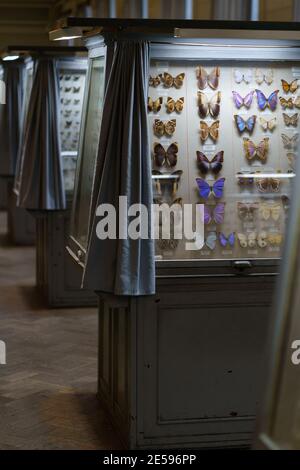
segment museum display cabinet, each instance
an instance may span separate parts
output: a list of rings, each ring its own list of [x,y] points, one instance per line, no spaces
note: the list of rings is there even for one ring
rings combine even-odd
[[[49,306],[54,307],[69,307],[94,306],[98,303],[93,292],[81,289],[81,272],[72,262],[66,251],[66,247],[69,231],[71,208],[73,196],[76,163],[78,152],[79,139],[87,68],[86,59],[78,58],[64,58],[58,62],[58,67],[60,91],[60,126],[61,154],[63,161],[64,183],[65,187],[67,208],[61,211],[44,211],[35,213],[37,228],[37,284]]]
[[[12,244],[21,245],[35,245],[36,232],[35,221],[31,214],[26,211],[25,209],[17,207],[17,196],[15,184],[18,184],[18,178],[12,176],[8,178],[7,185],[7,202],[7,221],[8,239]],[[35,66],[35,61],[29,56],[25,56],[22,58],[24,65],[23,69],[22,92],[22,101],[20,121],[20,130],[18,156],[16,164],[16,175],[19,175],[20,154],[24,136],[24,128],[32,86]],[[7,48],[9,52],[13,53],[15,51],[11,48]]]
[[[7,238],[10,243],[16,245],[33,245],[35,238],[35,228],[34,219],[25,210],[16,207],[16,198],[13,189],[17,158],[20,148],[26,111],[26,107],[29,97],[31,89],[31,80],[33,72],[33,61],[28,57],[19,57],[17,54],[18,59],[8,62],[2,61],[1,69],[2,79],[5,83],[6,91],[6,103],[1,108],[0,131],[2,135],[1,139],[2,143],[1,154],[1,169],[0,173],[1,181],[1,193],[6,192],[5,197],[2,194],[2,208],[7,210]],[[3,53],[8,55],[13,54],[13,47],[7,47]]]
[[[100,85],[104,72],[97,69],[111,63],[109,52],[116,41],[150,41],[150,53],[148,93],[148,121],[149,157],[151,161],[154,203],[203,205],[205,232],[203,248],[186,251],[185,240],[159,238],[155,243],[156,295],[132,296],[98,292],[99,300],[99,394],[124,442],[129,448],[196,447],[207,448],[246,447],[252,444],[263,373],[262,360],[270,323],[271,307],[284,243],[299,143],[300,75],[300,32],[297,24],[234,22],[79,19],[70,18],[61,22],[60,27],[89,27],[89,34],[84,39],[89,50],[90,94],[85,106],[71,227],[68,249],[74,261],[86,271],[91,240],[95,237],[95,199],[101,180],[96,148],[108,144],[99,138],[105,123],[105,115],[101,124]],[[100,59],[96,52],[99,46],[108,52]],[[115,103],[116,97],[107,93],[105,99]],[[96,278],[101,263],[91,268]],[[101,29],[101,34],[92,35],[92,27]],[[128,92],[125,86],[118,96]]]
[[[50,307],[70,307],[93,306],[97,305],[97,299],[94,293],[81,288],[81,272],[71,261],[66,251],[67,237],[69,232],[70,212],[73,196],[76,163],[78,152],[79,138],[86,81],[87,67],[86,52],[84,48],[74,48],[50,47],[34,49],[34,53],[37,59],[44,56],[56,57],[55,62],[58,76],[59,90],[58,108],[59,122],[59,137],[61,157],[63,164],[63,180],[66,197],[66,210],[33,210],[29,207],[27,213],[35,218],[36,230],[36,245],[37,249],[36,264],[36,271],[37,287]],[[19,197],[21,181],[24,177],[22,157],[18,163],[14,186],[15,194]],[[45,140],[48,134],[49,130],[45,128]],[[33,169],[35,164],[33,158],[31,164]]]

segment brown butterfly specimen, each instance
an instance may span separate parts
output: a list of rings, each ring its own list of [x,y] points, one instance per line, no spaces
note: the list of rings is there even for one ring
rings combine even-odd
[[[258,191],[263,193],[274,192],[274,193],[279,192],[280,188],[280,180],[279,178],[269,177],[257,177],[256,179],[255,177],[256,184]],[[256,172],[257,175],[260,172]]]
[[[237,204],[238,214],[241,219],[245,220],[250,221],[254,220],[255,215],[260,205],[256,202],[252,203],[246,203],[238,202]]]
[[[296,164],[297,154],[293,152],[288,152],[287,154],[287,158],[289,162],[289,164],[291,168],[291,169],[295,171],[296,167]]]
[[[290,126],[297,127],[298,123],[298,119],[299,117],[298,113],[296,113],[293,115],[289,115],[285,113],[283,113],[283,117],[285,125],[289,127]]]
[[[155,143],[154,146],[154,159],[156,166],[160,167],[164,165],[165,166],[172,167],[176,166],[177,162],[177,155],[179,150],[178,143],[176,142],[170,145],[167,149],[167,150],[159,143]]]
[[[283,240],[283,235],[280,233],[269,233],[268,236],[268,240],[270,244],[270,245],[275,246],[280,246],[282,244]]]
[[[291,83],[289,83],[286,81],[282,79],[281,81],[282,83],[282,87],[284,92],[287,93],[295,93],[297,90],[299,86],[298,81],[298,79],[293,80]]]
[[[172,113],[175,111],[179,114],[183,111],[184,105],[184,97],[180,98],[176,101],[173,98],[169,97],[168,96],[166,105],[167,111],[167,112],[171,114]]]
[[[182,73],[174,77],[170,74],[166,72],[162,75],[162,73],[160,76],[165,88],[169,88],[174,87],[178,89],[182,87],[183,85],[184,80],[185,76],[185,73]]]
[[[150,86],[155,88],[159,86],[161,82],[161,77],[159,76],[154,77],[150,76],[149,81],[149,86]]]
[[[215,90],[219,87],[220,67],[215,67],[209,74],[202,66],[198,66],[196,70],[196,73],[198,81],[198,86],[200,90],[203,90],[208,86],[214,90]]]
[[[160,136],[160,137],[164,135],[171,136],[173,135],[176,129],[176,119],[171,120],[166,122],[164,122],[158,119],[155,119],[154,122],[153,127],[155,135]]]
[[[210,136],[212,140],[217,141],[219,136],[219,129],[220,121],[218,120],[214,122],[213,122],[211,126],[210,126],[204,121],[200,121],[200,137],[203,142],[205,142]]]
[[[154,100],[150,97],[148,97],[148,111],[151,112],[157,113],[158,112],[161,110],[161,106],[163,102],[163,98],[161,97],[160,97],[155,100]]]
[[[244,144],[244,148],[246,157],[248,161],[253,161],[255,158],[261,160],[264,164],[266,161],[269,148],[269,138],[265,138],[257,145],[251,140],[247,138],[243,138]]]
[[[279,97],[280,102],[283,109],[293,109],[294,105],[294,101],[292,97],[291,97],[287,99],[283,97]]]
[[[198,92],[198,99],[199,113],[201,118],[204,119],[210,114],[212,118],[216,118],[219,116],[220,110],[221,96],[221,92],[219,91],[209,100],[205,93],[201,92]]]

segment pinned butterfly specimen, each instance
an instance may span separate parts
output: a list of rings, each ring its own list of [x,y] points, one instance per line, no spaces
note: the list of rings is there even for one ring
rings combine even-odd
[[[283,90],[285,93],[295,93],[297,90],[299,86],[298,81],[298,79],[293,80],[291,83],[289,83],[285,80],[282,79],[281,81]]]
[[[234,246],[236,237],[234,232],[228,235],[227,237],[222,233],[223,232],[219,233],[219,241],[221,245],[223,248],[230,247],[232,248]]]
[[[163,173],[157,170],[152,170],[152,177],[155,182],[156,186],[156,190],[158,194],[162,194],[162,184],[168,188],[169,188],[170,184],[172,189],[172,194],[175,194],[178,190],[180,178],[182,176],[183,172],[182,170],[178,170],[170,174]],[[167,178],[164,177],[167,176]]]
[[[246,131],[250,133],[250,135],[253,131],[256,123],[256,119],[257,117],[255,115],[251,116],[246,120],[244,120],[241,116],[237,115],[234,115],[236,126],[240,134],[241,134]]]
[[[234,91],[232,91],[233,96],[233,100],[237,109],[239,109],[243,106],[247,108],[248,109],[250,109],[251,106],[253,101],[254,91],[252,91],[249,93],[243,98],[238,92]]]
[[[168,96],[166,105],[167,111],[168,113],[172,113],[175,111],[179,114],[183,111],[184,105],[184,97],[181,98],[176,101],[173,98],[169,97]]]
[[[200,197],[204,199],[208,199],[211,194],[213,195],[218,199],[222,197],[223,195],[224,190],[225,178],[221,178],[216,181],[211,185],[205,180],[201,178],[196,178],[196,180],[199,192]]]
[[[294,107],[294,101],[292,97],[291,97],[287,99],[283,97],[279,97],[280,102],[283,109],[293,109]]]
[[[158,76],[154,77],[150,76],[149,81],[149,86],[153,87],[155,88],[159,86],[161,82],[161,80],[160,76]]]
[[[221,92],[218,92],[209,100],[205,93],[199,92],[198,93],[198,99],[199,113],[201,118],[204,119],[210,114],[212,118],[216,118],[218,117],[220,112]]]
[[[219,129],[220,121],[218,120],[214,122],[213,122],[210,127],[205,121],[200,121],[200,137],[203,142],[205,142],[209,136],[212,140],[217,141],[219,136]]]
[[[163,83],[165,88],[169,88],[174,87],[178,89],[182,87],[183,85],[184,80],[185,76],[185,73],[182,73],[174,77],[170,74],[166,72],[162,75],[160,75],[162,83]]]
[[[219,87],[220,67],[215,67],[209,74],[202,66],[198,66],[196,70],[196,73],[198,81],[198,86],[200,90],[203,90],[208,86],[214,90],[215,90]]]
[[[257,145],[251,140],[247,138],[244,138],[244,145],[245,155],[248,161],[253,161],[254,159],[258,159],[262,162],[265,163],[267,159],[267,156],[269,148],[269,138],[265,138]]]
[[[224,222],[225,208],[225,203],[219,203],[215,206],[211,206],[205,205],[204,208],[204,223],[207,225],[213,222],[216,224],[221,224]]]
[[[161,137],[161,136],[165,135],[169,137],[173,135],[176,129],[176,121],[175,119],[165,122],[162,121],[158,119],[155,119],[153,124],[154,134]]]
[[[254,180],[253,173],[246,173],[238,172],[237,174],[238,184],[243,187],[251,186],[254,184]]]
[[[238,202],[237,204],[238,214],[240,218],[247,221],[251,221],[254,220],[255,214],[259,207],[259,203],[246,203]]]
[[[212,252],[215,249],[217,240],[217,233],[215,232],[210,232],[207,237],[205,241],[205,243],[206,247],[210,249]]]
[[[277,106],[278,100],[278,96],[279,90],[275,90],[275,91],[271,93],[271,95],[267,98],[261,90],[254,90],[256,91],[258,106],[261,111],[266,110],[264,109],[268,108],[272,111],[275,111]]]
[[[202,174],[206,175],[210,170],[213,174],[217,175],[222,170],[224,159],[224,151],[222,151],[218,152],[210,161],[207,157],[203,152],[199,151],[197,151],[197,160],[198,166]]]
[[[160,167],[164,165],[169,167],[173,167],[176,166],[177,162],[177,155],[179,150],[177,142],[173,143],[165,150],[163,146],[159,143],[155,143],[154,146],[154,159],[156,166]]]
[[[272,132],[275,128],[277,124],[277,118],[273,118],[269,120],[264,119],[266,118],[261,117],[260,119],[260,123],[263,130],[265,132],[269,131]]]
[[[289,115],[285,113],[283,113],[283,117],[285,125],[288,127],[292,126],[297,128],[299,115],[300,114],[296,113],[293,115]]]
[[[242,248],[255,248],[257,245],[257,239],[258,237],[256,232],[251,232],[247,234],[242,233],[238,233],[237,236],[239,243]]]
[[[287,211],[290,209],[290,198],[288,196],[284,195],[281,198],[284,210]]]
[[[282,234],[278,233],[269,233],[268,236],[268,241],[270,245],[275,246],[279,246],[281,245],[283,241],[283,237]]]
[[[293,171],[295,171],[296,165],[296,161],[297,155],[295,153],[291,152],[287,153],[287,158],[289,162],[289,164]]]
[[[73,93],[75,94],[79,93],[81,88],[79,87],[73,87]]]
[[[254,180],[256,180],[256,185],[259,192],[265,193],[272,192],[276,193],[279,192],[280,188],[280,178],[268,177],[262,176],[264,177],[258,177]]]
[[[285,134],[281,134],[283,144],[285,149],[294,149],[296,148],[298,144],[299,134],[295,134],[290,137]]]
[[[269,70],[265,72],[263,72],[259,69],[256,69],[255,73],[255,77],[257,84],[261,85],[264,81],[267,85],[271,85],[274,79],[274,73],[272,69]]]
[[[158,112],[161,110],[161,106],[163,102],[163,98],[161,97],[160,97],[155,100],[154,100],[150,97],[148,97],[148,111],[151,112],[157,113]]]
[[[274,203],[270,204],[266,203],[261,203],[259,209],[259,213],[261,218],[266,221],[272,219],[277,222],[280,218],[281,212],[281,205],[279,204]]]
[[[243,82],[243,81],[247,84],[248,84],[252,81],[253,75],[251,68],[246,70],[234,70],[234,76],[235,82],[239,84]]]

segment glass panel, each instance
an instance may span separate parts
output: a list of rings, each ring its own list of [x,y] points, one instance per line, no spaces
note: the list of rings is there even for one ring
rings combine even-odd
[[[85,82],[85,71],[81,71],[66,69],[60,69],[59,72],[60,94],[60,114],[61,112],[60,127],[61,142],[64,170],[64,174],[65,188],[67,192],[72,192],[74,188],[74,184],[79,141],[79,134],[80,130],[83,101]]]
[[[300,66],[290,62],[210,61],[162,61],[152,60],[149,85],[149,131],[151,140],[155,202],[190,204],[197,215],[196,203],[203,205],[205,226],[204,247],[195,251],[187,250],[185,240],[174,240],[172,233],[176,224],[183,219],[172,219],[171,240],[158,240],[156,244],[157,259],[175,260],[186,259],[218,260],[247,259],[280,259],[289,203],[291,183],[295,175],[294,170],[299,135],[298,112],[300,105],[297,80],[300,76]]]
[[[72,227],[72,235],[84,249],[87,245],[87,236],[92,187],[93,182],[94,168],[97,153],[100,134],[101,117],[102,113],[104,92],[105,64],[105,57],[92,59],[90,81],[86,109],[85,124],[82,145],[80,160],[77,178],[77,183],[75,199]]]

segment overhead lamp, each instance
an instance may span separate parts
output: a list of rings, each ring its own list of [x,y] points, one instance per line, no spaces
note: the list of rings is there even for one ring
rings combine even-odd
[[[18,54],[14,54],[4,53],[2,56],[2,60],[5,61],[14,61],[18,59],[19,59],[20,56]]]
[[[68,28],[62,28],[50,31],[49,34],[49,38],[52,42],[53,41],[72,40],[73,39],[81,38],[83,34],[81,28],[77,27],[72,27]]]

